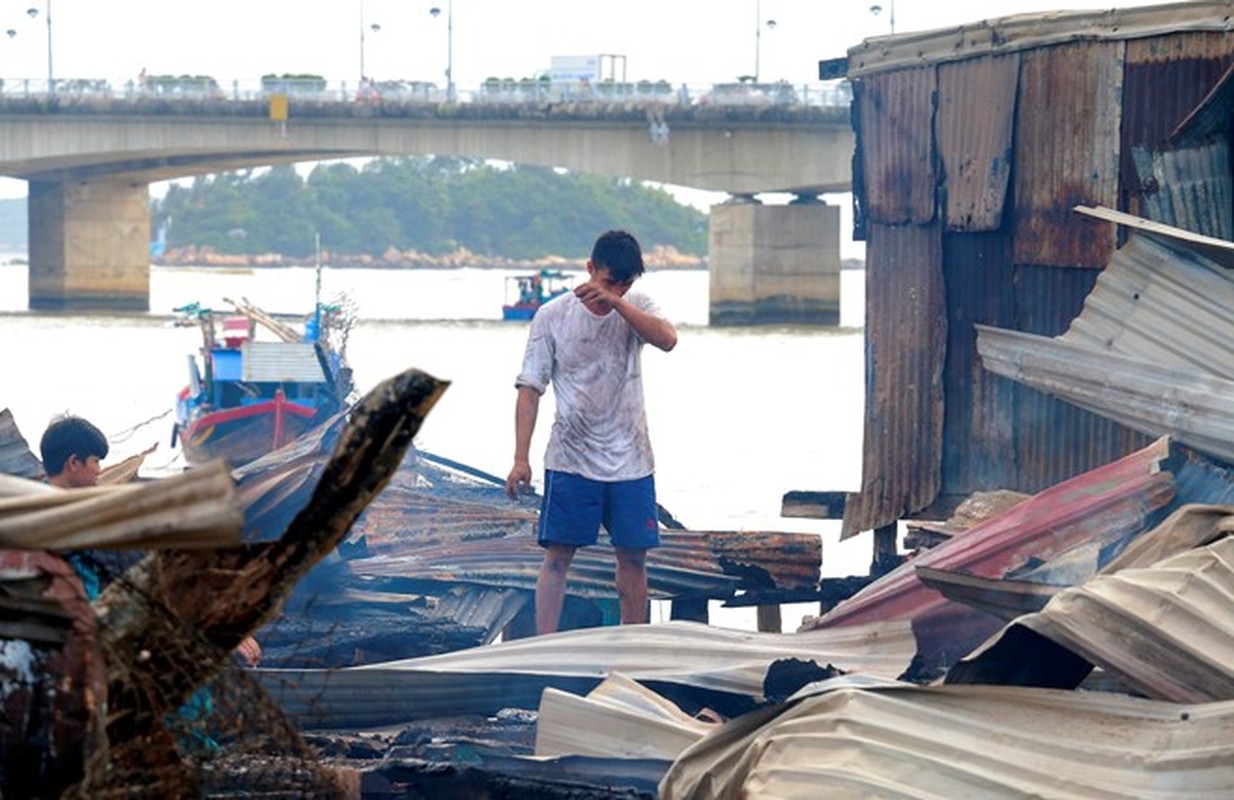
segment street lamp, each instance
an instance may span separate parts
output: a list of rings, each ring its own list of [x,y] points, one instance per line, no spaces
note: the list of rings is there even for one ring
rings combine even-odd
[[[447,20],[447,66],[445,74],[447,85],[447,101],[452,103],[455,99],[455,86],[452,67],[453,57],[452,33],[453,25],[452,0],[448,0],[446,8]],[[428,12],[435,18],[443,12],[439,6],[432,6]]]
[[[53,62],[52,51],[52,0],[46,0],[46,10],[45,14],[47,29],[47,71],[48,93],[54,94]],[[27,14],[33,19],[37,17],[39,13],[39,9],[34,7],[27,8]]]
[[[753,83],[758,84],[760,79],[761,61],[761,31],[764,24],[761,13],[761,0],[756,0],[756,25],[755,48],[755,66]],[[764,23],[769,30],[773,30],[777,24],[774,19],[769,19]]]
[[[889,0],[889,26],[891,35],[895,33],[895,29],[894,0]],[[870,11],[874,16],[878,16],[882,10],[882,6],[876,3],[870,6]]]
[[[361,90],[367,76],[365,68],[365,49],[366,27],[364,19],[364,1],[360,0],[360,74]],[[373,23],[367,27],[374,33],[378,33],[381,29],[380,23]]]

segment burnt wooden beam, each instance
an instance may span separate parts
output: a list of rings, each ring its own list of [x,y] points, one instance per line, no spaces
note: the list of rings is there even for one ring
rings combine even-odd
[[[362,511],[395,472],[422,422],[449,384],[417,370],[407,370],[378,385],[356,405],[309,500],[277,541],[217,551],[158,551],[133,568],[123,581],[114,582],[97,602],[104,652],[108,653],[108,741],[132,755],[149,736],[162,734],[162,721],[223,666],[234,647],[276,615],[297,581],[339,544]]]
[[[782,497],[781,517],[825,519],[832,520],[843,519],[846,500],[849,493],[840,491],[816,491],[794,490],[785,493]]]

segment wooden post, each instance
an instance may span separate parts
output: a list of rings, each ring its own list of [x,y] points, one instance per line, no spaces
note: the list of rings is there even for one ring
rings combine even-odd
[[[771,632],[778,633],[782,632],[782,624],[781,606],[777,604],[775,605],[763,605],[757,606],[757,629],[761,632]]]
[[[870,571],[871,575],[880,576],[885,574],[898,565],[899,561],[897,546],[897,523],[894,522],[874,530],[873,556]]]

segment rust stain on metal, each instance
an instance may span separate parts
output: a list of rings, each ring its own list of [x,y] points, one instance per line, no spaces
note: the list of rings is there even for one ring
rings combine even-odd
[[[935,132],[943,176],[946,230],[985,231],[998,229],[1001,224],[1011,169],[1015,110],[1020,61],[1019,53],[943,64],[938,67],[938,107]]]
[[[935,186],[934,151],[931,133],[936,89],[935,70],[931,67],[877,75],[864,80],[858,112],[859,135],[862,153],[861,165],[868,223],[888,225],[930,223],[935,217]]]
[[[867,266],[866,364],[867,386],[863,480],[860,493],[847,502],[842,532],[843,538],[896,521],[901,516],[929,505],[938,493],[942,457],[943,399],[942,373],[946,354],[947,325],[940,224],[928,226],[871,226]]]
[[[1124,42],[1080,42],[1023,54],[1016,141],[1014,257],[1017,263],[1072,267],[1101,268],[1114,248],[1114,231],[1078,216],[1071,210],[1076,205],[1114,205],[1118,202],[1119,140]]]

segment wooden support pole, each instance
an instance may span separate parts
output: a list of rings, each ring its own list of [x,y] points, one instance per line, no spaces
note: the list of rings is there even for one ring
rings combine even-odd
[[[777,604],[775,605],[761,605],[757,607],[757,629],[761,632],[771,632],[778,633],[782,632],[782,621],[781,606]]]

